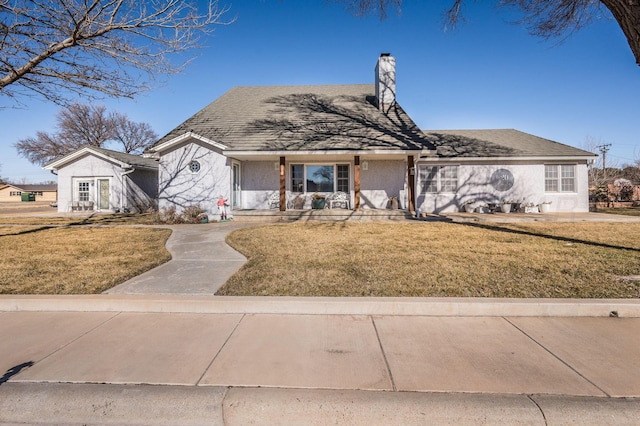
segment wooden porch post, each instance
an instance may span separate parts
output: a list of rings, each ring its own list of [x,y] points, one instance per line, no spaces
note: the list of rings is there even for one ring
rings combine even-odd
[[[354,156],[354,209],[358,212],[360,209],[360,156]]]
[[[280,194],[280,211],[286,211],[286,187],[285,158],[284,156],[280,158],[280,165],[279,169],[280,175],[280,186],[279,190]]]
[[[414,156],[408,156],[408,169],[407,171],[408,175],[407,186],[408,204],[408,208],[411,213],[415,213],[415,196],[414,192],[415,184],[415,173]]]

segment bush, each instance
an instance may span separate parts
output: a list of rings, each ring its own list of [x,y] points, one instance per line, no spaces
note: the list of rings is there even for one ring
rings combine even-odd
[[[206,215],[206,211],[199,205],[192,205],[184,208],[179,214],[175,206],[166,207],[155,211],[152,217],[154,222],[158,223],[167,224],[198,223],[202,222],[203,215]]]

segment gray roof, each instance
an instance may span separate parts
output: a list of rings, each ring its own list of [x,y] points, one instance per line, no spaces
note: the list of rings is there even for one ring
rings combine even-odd
[[[484,130],[419,130],[417,126],[398,104],[384,114],[375,105],[375,87],[371,84],[352,85],[282,86],[254,86],[234,87],[171,131],[157,142],[155,146],[191,132],[226,146],[232,151],[246,151],[381,150],[437,150],[438,157],[540,157],[567,156],[582,157],[594,154],[556,142],[512,129]]]
[[[130,154],[118,151],[111,150],[107,149],[94,147],[89,147],[103,154],[120,162],[125,163],[131,166],[136,167],[141,167],[154,169],[158,169],[158,162],[156,159],[148,158],[138,155]]]
[[[398,104],[385,114],[374,105],[375,91],[373,84],[356,85],[266,86],[234,87],[163,137],[156,144],[164,143],[190,131],[224,145],[231,150],[251,151],[310,150],[359,150],[380,149],[399,150],[433,148],[429,141]]]
[[[156,159],[148,158],[138,155],[130,154],[98,147],[86,145],[57,159],[52,161],[43,167],[46,168],[55,163],[57,163],[69,157],[70,160],[74,158],[74,155],[86,148],[93,150],[121,163],[134,167],[153,169],[158,169],[158,162]]]
[[[438,157],[479,157],[483,158],[492,157],[574,157],[597,156],[590,152],[513,129],[488,129],[484,130],[423,130],[437,148]]]
[[[25,192],[30,192],[28,191],[36,192],[57,191],[57,184],[21,184],[17,185],[11,185],[18,188],[19,188]]]

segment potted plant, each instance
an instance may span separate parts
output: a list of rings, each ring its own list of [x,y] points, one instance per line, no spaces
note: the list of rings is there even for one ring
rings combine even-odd
[[[478,213],[485,213],[489,212],[489,209],[487,205],[485,204],[481,204],[477,206],[475,210]]]
[[[323,209],[325,208],[326,198],[325,196],[317,193],[314,193],[312,197],[312,209]]]
[[[472,213],[474,212],[474,208],[473,204],[475,203],[475,200],[469,200],[464,203],[464,211],[467,213]]]
[[[509,200],[503,200],[501,204],[501,211],[504,213],[510,213],[512,209],[512,207],[513,201]]]
[[[539,213],[539,207],[531,202],[524,204],[524,212],[527,213]]]
[[[541,213],[548,213],[549,211],[549,207],[551,203],[551,201],[543,201],[543,202],[539,204],[539,209]]]

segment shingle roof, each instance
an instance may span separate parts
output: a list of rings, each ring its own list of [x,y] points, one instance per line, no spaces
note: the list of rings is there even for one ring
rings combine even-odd
[[[438,157],[479,157],[483,158],[496,157],[573,157],[597,156],[590,152],[513,129],[489,129],[485,130],[422,130],[437,148]]]
[[[111,150],[103,148],[90,147],[103,154],[116,160],[134,167],[142,167],[156,169],[158,168],[158,164],[157,160],[151,158],[147,158],[140,155],[129,154],[118,151]]]
[[[138,167],[154,169],[158,169],[158,164],[157,160],[139,155],[130,154],[98,147],[90,146],[84,146],[51,162],[44,166],[45,169],[56,169],[74,159],[79,155],[82,155],[82,150],[92,150],[105,156],[124,164],[134,167]]]
[[[380,149],[399,150],[433,148],[429,141],[398,104],[384,115],[374,104],[374,84],[353,85],[287,86],[260,86],[234,87],[163,137],[155,145],[161,144],[191,131],[206,138],[222,144],[236,151],[309,150],[359,150]]]
[[[57,191],[57,184],[22,184],[18,185],[11,185],[17,187],[21,189],[25,192],[30,192],[28,191],[36,192]]]

